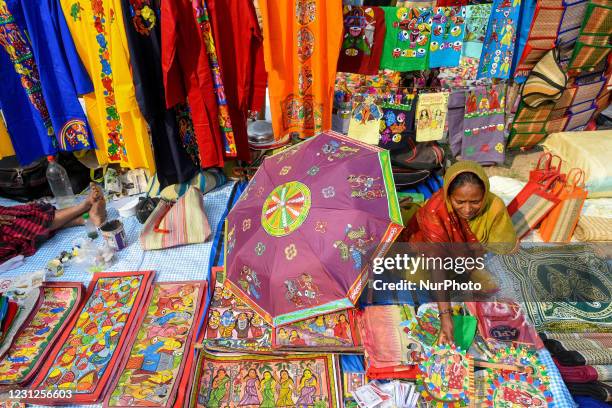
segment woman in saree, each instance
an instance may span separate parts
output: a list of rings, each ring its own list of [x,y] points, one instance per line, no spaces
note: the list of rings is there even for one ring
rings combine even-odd
[[[445,174],[443,188],[434,194],[416,213],[409,222],[400,240],[412,243],[458,243],[477,244],[485,250],[497,253],[509,253],[515,250],[518,240],[508,212],[502,200],[490,191],[489,180],[484,170],[478,163],[471,161],[460,161],[449,168]],[[438,342],[444,344],[454,341],[451,308],[446,292],[441,299],[439,292],[437,300],[442,327]],[[444,280],[446,276],[442,278],[438,275],[436,280]]]
[[[289,375],[288,370],[282,370],[280,373],[280,379],[278,385],[279,392],[276,404],[277,407],[289,407],[294,406],[294,402],[292,398],[293,391],[295,385],[293,379]]]
[[[303,372],[298,390],[299,396],[298,400],[295,404],[299,407],[306,407],[310,406],[314,403],[314,399],[317,392],[318,383],[317,378],[313,375],[311,370],[307,368]]]
[[[247,375],[244,379],[245,383],[244,394],[240,402],[240,405],[256,405],[260,403],[258,393],[258,388],[260,384],[260,380],[255,369],[250,369]]]
[[[263,378],[260,383],[261,389],[262,400],[260,408],[275,408],[274,392],[276,385],[276,380],[273,375],[270,371],[265,371],[263,374]]]
[[[208,402],[206,406],[209,408],[219,408],[222,406],[222,402],[226,397],[228,393],[229,389],[230,378],[226,375],[226,371],[223,369],[219,369],[214,379],[212,384],[212,388],[210,392]]]

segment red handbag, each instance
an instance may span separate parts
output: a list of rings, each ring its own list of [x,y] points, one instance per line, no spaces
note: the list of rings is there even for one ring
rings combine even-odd
[[[561,180],[561,175],[548,178],[544,183],[529,181],[508,206],[508,211],[515,230],[519,239],[523,237],[530,231],[536,228],[540,223],[553,209],[560,201],[554,189],[556,184]]]
[[[557,176],[562,176],[561,172],[562,160],[559,156],[546,152],[542,154],[539,158],[535,169],[531,170],[529,176],[529,182],[543,183]],[[556,166],[552,163],[555,158],[559,160]]]

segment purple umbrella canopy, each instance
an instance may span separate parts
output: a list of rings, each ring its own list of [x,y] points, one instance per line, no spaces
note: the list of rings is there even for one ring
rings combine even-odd
[[[277,326],[352,307],[365,287],[369,274],[369,260],[375,256],[383,256],[402,229],[401,213],[394,185],[388,151],[364,144],[334,132],[327,132],[314,137],[267,158],[258,170],[240,199],[228,215],[226,223],[226,283],[232,292],[250,305],[271,324]]]

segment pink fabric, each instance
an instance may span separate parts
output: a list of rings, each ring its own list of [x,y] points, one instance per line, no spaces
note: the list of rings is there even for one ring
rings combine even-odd
[[[516,344],[522,344],[533,346],[538,349],[544,348],[544,344],[538,335],[534,327],[527,321],[519,305],[513,302],[510,301],[506,302],[470,302],[466,303],[470,313],[478,319],[478,331],[485,340],[491,340],[509,342]]]

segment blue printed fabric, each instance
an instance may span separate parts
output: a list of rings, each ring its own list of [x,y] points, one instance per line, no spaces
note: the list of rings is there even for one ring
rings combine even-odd
[[[514,55],[511,73],[514,73],[518,65],[528,40],[532,21],[534,17],[536,5],[536,0],[522,0],[522,8],[517,29],[516,49]],[[523,83],[527,77],[523,75],[523,76],[514,77],[514,80],[518,83]],[[551,33],[551,36],[556,36],[556,33]]]
[[[93,86],[77,53],[59,2],[52,0],[0,0],[0,77],[2,81],[0,88],[0,103],[3,107],[9,133],[16,153],[21,163],[25,165],[46,155],[55,154],[58,150],[71,151],[95,148],[93,138],[77,96],[93,92]]]
[[[458,66],[462,51],[465,32],[465,27],[466,7],[435,7],[433,14],[430,49],[430,68],[443,67],[453,67]]]
[[[509,78],[516,42],[517,23],[519,19],[521,0],[495,0],[493,4],[479,65],[477,78],[492,78],[507,79]]]
[[[463,56],[470,58],[480,58],[485,39],[488,22],[491,14],[492,4],[475,4],[466,6],[466,17],[465,32],[463,50]]]

